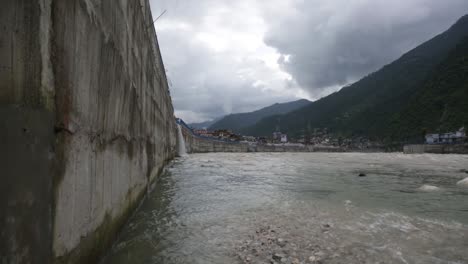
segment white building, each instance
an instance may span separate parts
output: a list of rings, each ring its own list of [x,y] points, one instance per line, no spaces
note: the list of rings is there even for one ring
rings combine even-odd
[[[465,140],[466,136],[465,130],[464,127],[463,127],[458,130],[459,131],[437,134],[428,134],[425,136],[427,145],[428,144],[444,144],[457,143],[461,143]]]
[[[424,137],[426,138],[426,143],[429,144],[434,144],[439,143],[439,134],[428,134]]]
[[[280,139],[281,143],[287,143],[288,142],[287,135],[285,134],[281,134],[281,141]]]
[[[275,132],[273,132],[273,139],[276,140],[280,139],[280,138],[282,134],[281,132],[277,131]]]

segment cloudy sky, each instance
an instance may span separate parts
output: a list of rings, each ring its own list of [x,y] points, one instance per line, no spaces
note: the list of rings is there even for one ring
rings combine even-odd
[[[162,54],[171,87],[171,92],[177,116],[181,117],[188,122],[198,122],[231,113],[250,111],[278,102],[283,102],[304,98],[315,100],[339,89],[344,85],[351,83],[389,63],[419,44],[444,31],[460,17],[468,12],[468,0],[255,0],[150,0],[154,17],[168,10],[155,24]]]

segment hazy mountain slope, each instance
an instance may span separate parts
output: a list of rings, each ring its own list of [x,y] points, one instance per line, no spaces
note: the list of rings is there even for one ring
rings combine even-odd
[[[226,116],[217,122],[210,126],[210,130],[221,129],[229,129],[235,132],[239,132],[242,128],[253,125],[263,118],[269,116],[279,114],[284,114],[298,109],[307,105],[311,103],[310,101],[303,99],[295,101],[284,103],[277,103],[267,107],[260,109],[256,111],[245,113],[241,113],[233,114]]]
[[[355,135],[361,135],[376,139],[388,136],[388,126],[395,114],[401,111],[408,103],[424,82],[435,69],[461,41],[468,33],[468,16],[464,16],[453,26],[448,30],[414,49],[410,51],[394,62],[371,74],[357,82],[311,104],[305,107],[281,116],[273,116],[263,119],[253,126],[243,129],[242,133],[257,135],[270,135],[278,125],[282,131],[294,136],[302,134],[307,127],[318,128],[327,127],[333,133],[346,136]]]
[[[204,129],[208,128],[215,123],[223,118],[225,116],[220,116],[222,117],[218,117],[212,120],[207,121],[198,123],[193,123],[187,124],[191,127],[197,129]]]

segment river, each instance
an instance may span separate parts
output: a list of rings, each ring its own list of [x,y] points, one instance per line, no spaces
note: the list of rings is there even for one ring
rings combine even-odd
[[[455,185],[459,181],[468,176],[463,170],[468,169],[468,155],[406,155],[398,153],[374,153],[370,154],[354,153],[211,153],[190,155],[176,159],[158,179],[152,192],[142,204],[121,233],[118,240],[103,262],[115,264],[124,263],[468,263],[468,188]],[[441,189],[434,191],[422,191],[418,189],[423,185],[437,186]]]

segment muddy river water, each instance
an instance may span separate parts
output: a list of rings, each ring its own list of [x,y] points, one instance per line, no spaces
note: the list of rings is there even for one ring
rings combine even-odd
[[[383,154],[339,153],[244,153],[238,154],[212,153],[191,155],[176,159],[158,179],[153,190],[128,223],[103,263],[332,263],[468,263],[468,188],[455,184],[468,176],[468,155],[407,155],[396,153]],[[437,188],[421,189],[424,184]]]

